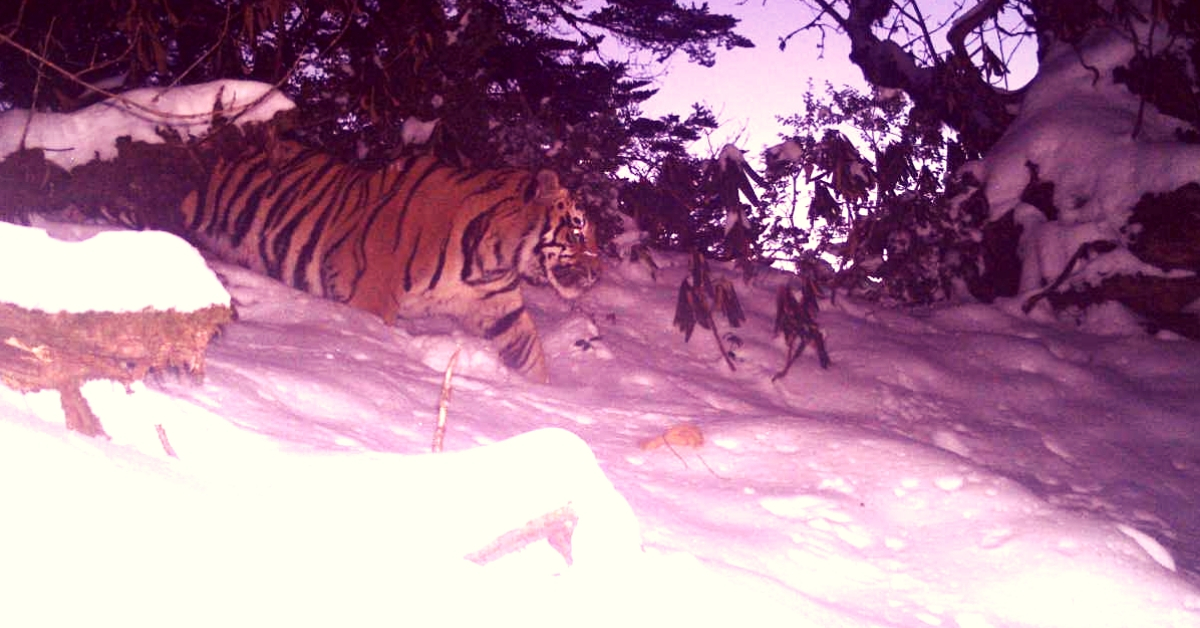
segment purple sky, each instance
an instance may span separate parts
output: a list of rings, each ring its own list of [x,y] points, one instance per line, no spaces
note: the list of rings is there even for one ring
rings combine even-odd
[[[799,112],[803,95],[811,82],[816,91],[823,92],[825,81],[837,87],[849,85],[862,89],[867,88],[860,70],[848,62],[849,42],[840,32],[828,31],[823,52],[817,47],[821,40],[819,32],[809,31],[791,38],[785,51],[778,50],[779,37],[812,20],[813,11],[795,0],[748,0],[744,2],[719,2],[712,5],[712,11],[730,13],[741,20],[738,31],[756,43],[756,48],[717,52],[717,64],[709,69],[690,63],[683,54],[678,54],[670,60],[658,94],[643,105],[646,115],[657,116],[672,113],[687,114],[693,102],[704,102],[717,114],[721,127],[711,138],[712,151],[703,143],[695,149],[697,153],[717,152],[724,143],[732,143],[755,154],[779,141],[779,133],[785,130],[775,118]],[[921,4],[932,23],[958,2],[954,0],[931,0]],[[944,34],[935,31],[934,41],[944,42]],[[1014,77],[1015,85],[1021,85],[1025,79]],[[1031,54],[1033,46],[1025,46]]]
[[[643,105],[647,115],[686,114],[694,101],[708,104],[722,125],[712,138],[714,152],[729,141],[756,154],[765,146],[776,144],[783,127],[776,123],[776,116],[797,113],[810,79],[819,91],[826,80],[837,86],[847,84],[864,87],[860,71],[848,63],[848,41],[834,34],[827,38],[824,58],[820,58],[816,46],[820,36],[811,32],[791,38],[785,51],[779,51],[778,40],[809,17],[808,9],[795,2],[776,0],[765,4],[750,2],[745,4],[721,3],[713,6],[714,11],[728,12],[742,20],[738,30],[756,44],[756,48],[718,52],[716,65],[709,69],[690,63],[681,55],[672,58],[658,94]]]

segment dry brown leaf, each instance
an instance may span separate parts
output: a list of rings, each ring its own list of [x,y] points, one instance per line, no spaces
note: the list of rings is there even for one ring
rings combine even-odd
[[[663,434],[641,442],[639,447],[645,451],[656,449],[665,445],[673,446],[700,447],[704,442],[703,435],[699,427],[691,423],[681,423],[669,427]]]

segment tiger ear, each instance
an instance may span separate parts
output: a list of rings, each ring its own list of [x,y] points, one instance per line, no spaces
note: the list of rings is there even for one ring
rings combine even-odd
[[[530,202],[536,198],[550,198],[557,194],[561,188],[558,176],[554,171],[543,169],[538,172],[535,178],[527,189],[525,195],[526,202]]]

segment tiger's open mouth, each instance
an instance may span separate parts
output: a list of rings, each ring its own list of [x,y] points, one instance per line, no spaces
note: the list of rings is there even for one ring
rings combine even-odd
[[[562,264],[552,267],[550,276],[551,282],[557,291],[565,298],[574,298],[595,283],[598,278],[598,264],[593,262],[581,264]]]

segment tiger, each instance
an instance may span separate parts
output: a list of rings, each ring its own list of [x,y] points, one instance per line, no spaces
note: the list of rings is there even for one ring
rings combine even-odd
[[[267,275],[305,292],[373,313],[390,325],[400,320],[441,314],[457,320],[467,331],[491,341],[504,365],[536,382],[549,382],[545,351],[520,289],[524,282],[551,286],[562,297],[573,300],[597,281],[601,264],[595,226],[552,170],[531,171],[516,169],[473,170],[454,167],[428,155],[407,156],[375,169],[339,160],[331,155],[281,140],[282,148],[218,160],[207,182],[185,196],[180,207],[181,234],[217,257]]]

